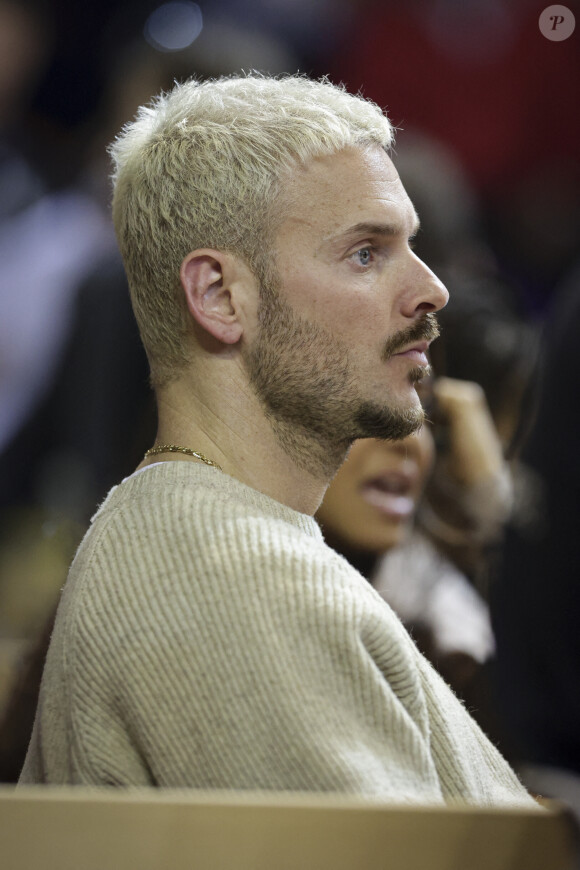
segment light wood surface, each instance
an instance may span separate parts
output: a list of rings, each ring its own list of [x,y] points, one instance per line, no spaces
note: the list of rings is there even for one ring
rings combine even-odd
[[[567,816],[556,807],[531,812],[393,806],[375,802],[330,796],[181,791],[128,791],[41,787],[4,788],[0,788],[0,864],[4,870],[349,870],[572,870],[572,838]]]

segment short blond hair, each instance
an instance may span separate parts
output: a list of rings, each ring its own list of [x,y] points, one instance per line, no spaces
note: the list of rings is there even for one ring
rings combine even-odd
[[[140,109],[134,121],[125,126],[109,149],[114,163],[113,219],[127,274],[134,310],[151,368],[152,382],[158,385],[174,377],[189,360],[187,348],[188,316],[178,274],[185,255],[199,247],[230,251],[243,258],[261,281],[267,272],[270,242],[281,217],[275,207],[285,173],[313,158],[347,148],[377,145],[388,151],[393,141],[393,127],[377,105],[323,79],[318,81],[299,75],[275,78],[254,74],[205,81],[187,80]]]

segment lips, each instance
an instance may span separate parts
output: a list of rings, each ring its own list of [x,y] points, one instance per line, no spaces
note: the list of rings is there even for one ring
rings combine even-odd
[[[400,521],[408,519],[415,511],[415,499],[413,493],[413,477],[402,472],[391,471],[380,475],[366,482],[361,489],[361,496],[367,503],[376,509],[386,517]]]
[[[404,357],[422,366],[428,366],[429,362],[426,355],[430,342],[426,341],[422,341],[416,343],[412,346],[398,352],[394,356]]]

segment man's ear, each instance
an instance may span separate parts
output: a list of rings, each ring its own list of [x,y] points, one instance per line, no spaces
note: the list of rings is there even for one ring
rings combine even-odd
[[[238,297],[237,284],[239,278],[236,267],[237,259],[228,253],[209,249],[200,249],[189,253],[181,263],[180,278],[189,311],[199,325],[218,340],[226,344],[236,344],[243,334],[243,324]]]

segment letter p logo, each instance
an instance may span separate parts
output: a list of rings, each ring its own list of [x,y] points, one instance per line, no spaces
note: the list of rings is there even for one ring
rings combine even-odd
[[[562,41],[571,36],[575,28],[575,17],[571,10],[567,7],[560,5],[552,5],[543,10],[538,21],[540,31],[545,37],[551,41]]]

